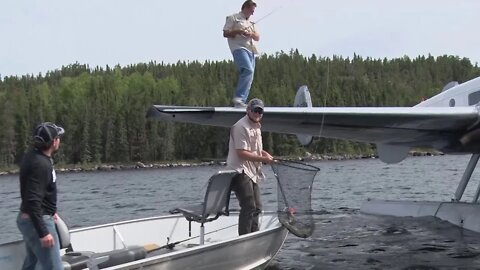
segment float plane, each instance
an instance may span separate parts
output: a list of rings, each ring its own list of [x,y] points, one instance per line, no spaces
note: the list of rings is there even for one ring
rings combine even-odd
[[[440,93],[412,107],[313,107],[307,86],[300,87],[295,98],[294,107],[265,107],[261,131],[291,134],[296,134],[302,144],[308,144],[313,136],[349,140],[375,144],[380,160],[387,163],[396,163],[405,159],[412,148],[432,148],[447,154],[472,154],[471,158],[460,181],[453,198],[449,202],[414,201],[369,200],[362,205],[361,212],[371,214],[401,216],[433,216],[470,230],[480,232],[480,206],[478,202],[480,191],[480,184],[471,202],[461,201],[462,197],[480,156],[480,77],[460,84],[450,81]],[[219,107],[201,107],[154,105],[147,111],[147,117],[163,119],[179,122],[213,126],[230,127],[245,114],[245,108]]]

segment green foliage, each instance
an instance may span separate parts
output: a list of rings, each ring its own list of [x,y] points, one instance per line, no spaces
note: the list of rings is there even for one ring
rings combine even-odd
[[[11,167],[19,161],[28,147],[30,134],[35,125],[43,121],[55,122],[65,127],[66,131],[60,152],[56,155],[57,161],[66,164],[169,161],[179,159],[189,160],[216,159],[225,158],[228,151],[229,129],[146,120],[145,111],[153,104],[203,106],[229,106],[238,76],[236,69],[232,61],[203,62],[194,61],[169,64],[150,62],[122,67],[118,66],[92,69],[87,65],[75,63],[43,75],[0,78],[0,167]],[[250,96],[262,98],[269,106],[292,106],[296,90],[300,85],[308,85],[312,95],[314,106],[411,106],[417,104],[420,100],[437,94],[444,85],[451,81],[464,82],[480,75],[480,69],[468,59],[445,55],[436,58],[430,55],[414,58],[381,59],[363,58],[355,54],[352,59],[336,56],[329,58],[313,55],[309,57],[302,56],[297,50],[269,55],[263,55],[257,59],[255,77]],[[280,134],[264,133],[264,148],[275,155],[282,156],[302,155],[306,152],[322,154],[371,154],[374,150],[372,145],[316,137],[309,147],[301,147],[295,136]]]

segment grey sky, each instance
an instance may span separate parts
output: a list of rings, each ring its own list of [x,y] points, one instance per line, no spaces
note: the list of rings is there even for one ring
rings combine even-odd
[[[179,60],[194,61],[232,59],[226,41],[221,34],[226,16],[239,11],[243,0],[212,0],[208,1],[188,0],[94,0],[73,1],[69,0],[2,0],[0,7],[0,75],[4,76],[43,73],[76,62],[92,67],[118,64],[122,66],[151,61],[174,63]],[[254,22],[273,11],[270,15],[256,24],[262,37],[257,47],[264,53],[271,54],[296,48],[304,55],[330,56],[335,55],[350,57],[355,53],[363,57],[394,58],[406,55],[414,58],[420,55],[455,55],[469,58],[473,63],[480,62],[480,36],[477,29],[480,24],[480,1],[472,0],[363,0],[342,0],[332,1],[310,0],[257,0],[258,6],[252,18]]]

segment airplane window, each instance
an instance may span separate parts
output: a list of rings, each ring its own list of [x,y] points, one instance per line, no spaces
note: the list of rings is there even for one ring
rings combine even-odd
[[[449,104],[450,107],[454,107],[455,105],[455,100],[454,99],[450,99]]]
[[[475,92],[471,93],[470,93],[468,97],[468,104],[469,106],[474,105],[480,102],[480,91]]]

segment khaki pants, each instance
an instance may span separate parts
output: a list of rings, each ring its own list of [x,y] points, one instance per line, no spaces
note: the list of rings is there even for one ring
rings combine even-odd
[[[250,179],[246,174],[242,173],[243,174],[237,174],[232,180],[231,188],[235,193],[240,205],[240,210],[238,231],[239,235],[241,235],[257,231],[259,230],[259,215],[261,212],[262,204],[261,206],[259,186]]]

